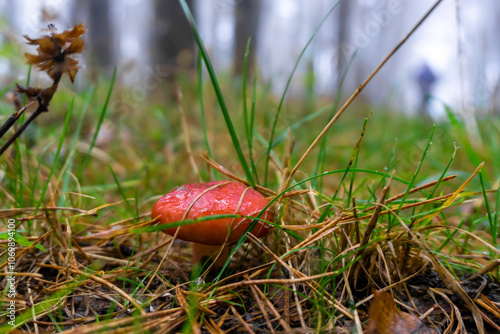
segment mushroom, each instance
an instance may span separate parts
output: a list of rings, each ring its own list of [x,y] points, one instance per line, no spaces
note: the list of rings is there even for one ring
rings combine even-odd
[[[263,195],[257,191],[238,182],[230,181],[215,181],[210,183],[187,184],[179,187],[160,198],[154,206],[151,214],[153,219],[157,219],[160,224],[167,224],[190,219],[216,215],[231,214],[256,217],[269,203]],[[162,231],[183,240],[193,242],[193,263],[201,263],[207,256],[214,261],[216,256],[220,253],[214,264],[217,268],[223,266],[229,255],[229,246],[239,240],[251,223],[253,219],[237,218],[220,218],[166,229]],[[260,238],[267,234],[270,226],[259,220],[251,232],[255,236]],[[274,214],[267,209],[261,218],[268,221],[273,221]]]

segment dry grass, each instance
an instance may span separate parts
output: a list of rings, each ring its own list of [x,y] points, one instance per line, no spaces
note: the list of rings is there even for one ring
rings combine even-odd
[[[188,329],[195,333],[268,332],[272,333],[349,332],[356,327],[359,331],[366,325],[369,302],[373,296],[372,289],[390,291],[401,307],[419,316],[439,332],[467,332],[474,323],[479,332],[485,332],[484,322],[491,328],[499,329],[500,315],[498,302],[481,293],[487,283],[471,292],[468,283],[487,280],[483,275],[496,270],[499,262],[456,248],[452,257],[432,250],[457,229],[461,239],[468,238],[467,247],[498,251],[477,233],[473,234],[453,226],[453,220],[443,222],[441,214],[456,201],[469,181],[479,172],[480,166],[463,185],[454,192],[427,199],[419,198],[419,192],[435,186],[434,181],[413,189],[415,202],[402,205],[402,210],[426,207],[436,208],[408,225],[395,212],[399,205],[393,203],[403,197],[404,192],[386,199],[392,181],[388,181],[375,203],[360,205],[348,210],[337,208],[335,217],[323,219],[318,209],[329,203],[312,191],[288,190],[279,195],[275,208],[280,216],[275,232],[262,241],[249,234],[250,246],[245,246],[233,257],[229,272],[215,283],[197,281],[190,260],[189,244],[177,242],[163,233],[143,232],[156,227],[146,212],[138,222],[127,220],[104,226],[94,224],[95,216],[103,207],[85,211],[69,208],[56,208],[53,203],[36,215],[30,209],[2,210],[1,215],[5,219],[23,216],[18,222],[23,225],[30,221],[40,234],[29,238],[31,246],[18,248],[16,259],[16,283],[20,296],[15,300],[18,313],[17,332],[37,332],[92,333],[98,331],[113,333],[147,332],[170,333]],[[477,275],[461,281],[452,268],[459,266],[472,272],[480,270]],[[433,275],[443,286],[415,287]],[[278,198],[272,190],[259,187],[260,191],[272,198]],[[397,224],[388,229],[388,216],[395,216]],[[211,166],[218,166],[221,173],[231,176],[229,172],[210,159]],[[432,296],[434,303],[425,307],[428,296]],[[37,249],[35,244],[43,244],[48,252]],[[301,240],[289,235],[290,231],[299,234]]]

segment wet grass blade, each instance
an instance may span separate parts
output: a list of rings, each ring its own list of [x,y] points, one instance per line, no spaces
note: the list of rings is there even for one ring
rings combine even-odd
[[[219,85],[217,78],[206,49],[203,42],[192,14],[185,0],[179,0],[185,15],[190,25],[192,30],[201,55],[205,63],[206,68],[208,72],[215,92],[226,124],[232,141],[233,146],[235,149],[240,163],[247,179],[251,186],[254,187],[255,183],[253,176],[247,163],[240,144],[228,110]]]

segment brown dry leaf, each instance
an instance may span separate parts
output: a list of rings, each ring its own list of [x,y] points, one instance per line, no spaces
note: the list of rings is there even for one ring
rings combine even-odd
[[[54,80],[58,80],[62,74],[66,73],[73,83],[79,68],[77,60],[70,57],[72,55],[77,54],[82,52],[84,47],[84,42],[81,37],[86,31],[83,24],[73,26],[72,30],[67,30],[59,34],[55,33],[43,36],[37,39],[32,39],[25,35],[29,45],[38,45],[38,55],[24,53],[29,64],[37,65],[41,71],[46,71],[49,76]]]
[[[374,298],[369,310],[369,317],[370,319],[368,327],[365,333],[370,334],[436,334],[436,331],[426,326],[419,318],[414,315],[398,310],[397,306],[390,293],[378,290],[380,291],[374,291]]]

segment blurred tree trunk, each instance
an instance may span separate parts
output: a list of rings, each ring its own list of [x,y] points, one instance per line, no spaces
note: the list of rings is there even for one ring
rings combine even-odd
[[[194,63],[194,40],[192,31],[178,0],[155,0],[154,4],[155,18],[153,23],[152,52],[152,58],[155,65],[167,70],[174,72],[174,73],[181,69],[191,68]],[[194,13],[194,0],[186,0],[187,3],[192,13]]]
[[[79,5],[77,0],[77,6],[87,5],[88,17],[88,23],[86,26],[88,29],[88,44],[87,48],[90,52],[91,57],[90,62],[92,63],[101,70],[104,70],[107,75],[111,74],[113,66],[113,42],[114,42],[109,14],[110,10],[109,9],[111,2],[108,0],[89,0],[81,2]]]
[[[345,70],[350,59],[349,51],[351,50],[349,38],[349,29],[348,31],[349,18],[348,18],[350,10],[349,9],[350,5],[348,0],[342,0],[339,5],[338,18],[338,48],[337,71],[337,84],[340,89],[341,79]]]
[[[235,7],[235,17],[236,27],[235,32],[233,70],[234,74],[239,75],[243,74],[244,58],[248,38],[251,37],[251,43],[250,52],[248,58],[248,72],[250,74],[255,65],[256,46],[257,44],[259,20],[261,4],[260,0],[243,0]]]

